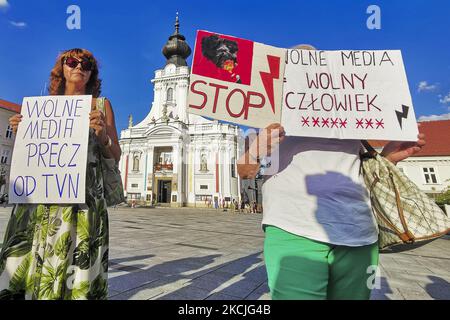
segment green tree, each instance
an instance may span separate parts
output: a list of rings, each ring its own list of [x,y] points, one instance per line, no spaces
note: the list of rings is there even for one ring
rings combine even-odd
[[[444,191],[436,197],[436,200],[435,200],[438,205],[450,205],[450,186],[447,186],[446,190]],[[446,182],[450,182],[450,179],[447,179]]]
[[[450,205],[450,188],[448,187],[446,191],[440,194],[436,197],[436,203],[439,205]]]

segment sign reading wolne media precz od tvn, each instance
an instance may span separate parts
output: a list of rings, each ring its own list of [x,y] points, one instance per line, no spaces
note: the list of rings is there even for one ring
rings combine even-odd
[[[401,52],[397,50],[385,51],[381,50],[371,51],[329,51],[307,50],[287,50],[286,60],[283,107],[281,123],[284,127],[287,135],[345,139],[367,139],[413,141],[417,141],[418,129]]]
[[[188,101],[188,112],[194,114],[253,127],[263,128],[272,123],[280,122],[281,118],[282,96],[282,90],[286,50],[243,39],[205,31],[198,31],[197,35],[190,79],[190,87]]]
[[[27,97],[23,99],[21,113],[23,117],[17,131],[12,159],[9,189],[9,198],[11,203],[85,203],[86,168],[89,133],[89,114],[91,110],[92,95],[81,95],[79,96],[53,96]]]

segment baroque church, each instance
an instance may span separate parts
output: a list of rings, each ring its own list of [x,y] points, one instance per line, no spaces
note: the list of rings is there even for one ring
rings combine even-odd
[[[122,150],[120,165],[125,194],[128,202],[133,201],[140,204],[150,204],[175,207],[205,207],[241,199],[241,185],[236,166],[239,152],[238,145],[239,127],[187,113],[187,102],[190,74],[190,69],[187,65],[186,59],[191,55],[191,49],[179,29],[179,21],[177,15],[174,33],[170,36],[162,51],[166,61],[165,66],[155,71],[155,77],[151,81],[154,86],[154,99],[148,114],[142,121],[133,126],[131,115],[128,128],[121,131],[119,142]]]

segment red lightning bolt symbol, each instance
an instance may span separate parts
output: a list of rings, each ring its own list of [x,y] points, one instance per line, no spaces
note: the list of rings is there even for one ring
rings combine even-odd
[[[274,113],[275,113],[274,90],[273,80],[275,79],[279,79],[280,63],[280,57],[275,56],[267,55],[268,62],[270,70],[270,72],[266,72],[260,71],[260,75],[265,89]]]

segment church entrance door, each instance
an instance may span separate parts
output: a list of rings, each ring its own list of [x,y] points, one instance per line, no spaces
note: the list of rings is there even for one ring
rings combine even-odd
[[[158,199],[158,203],[170,203],[171,201],[170,196],[171,198],[171,180],[158,180],[158,196],[157,194]]]

